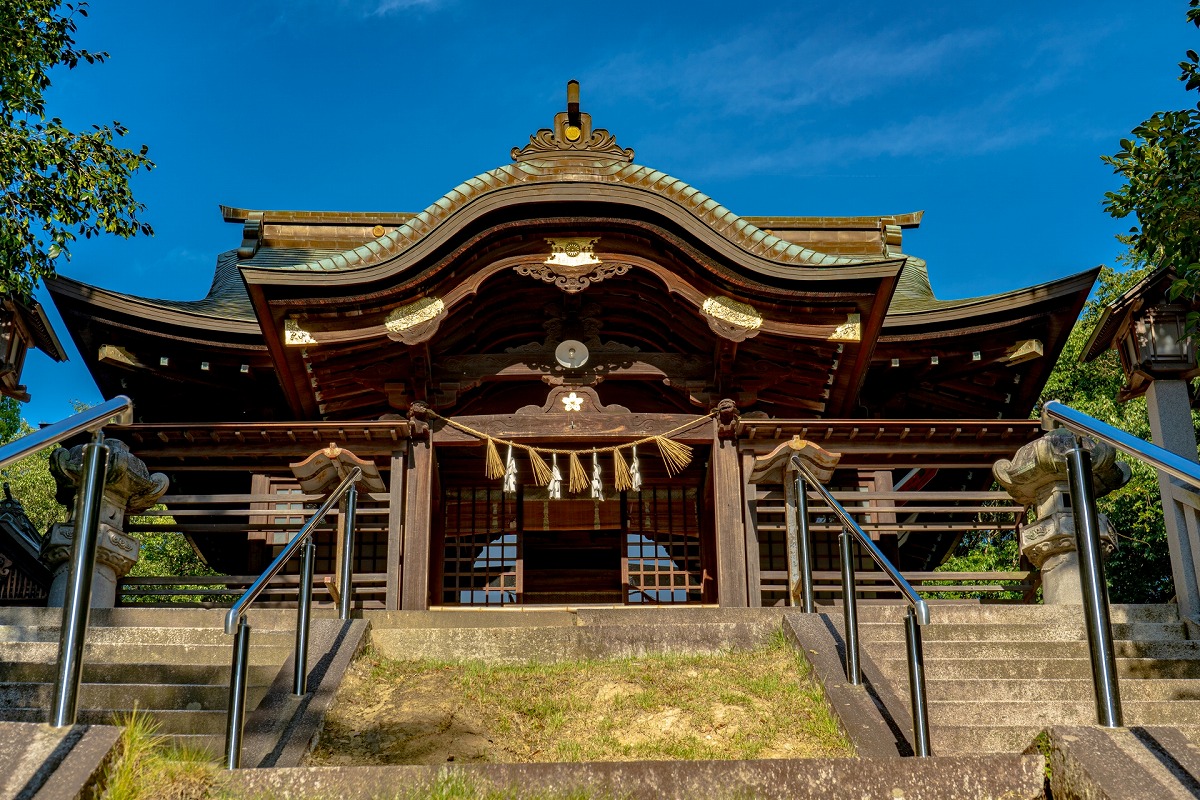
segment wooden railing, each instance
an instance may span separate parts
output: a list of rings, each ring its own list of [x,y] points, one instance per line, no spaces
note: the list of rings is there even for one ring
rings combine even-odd
[[[257,540],[267,549],[265,561],[297,531],[300,520],[325,498],[320,495],[292,494],[219,494],[211,495],[167,495],[159,502],[166,507],[143,512],[126,523],[126,530],[135,535],[154,532],[204,536],[229,536],[231,541]],[[190,606],[221,607],[230,605],[258,576],[246,575],[195,575],[168,577],[122,577],[117,586],[118,605]],[[386,542],[389,515],[388,494],[360,494],[356,526],[357,558],[353,578],[355,608],[384,608],[387,577],[377,559],[362,555],[369,548],[379,548],[379,538]],[[282,574],[273,579],[265,593],[266,605],[294,605],[299,594],[298,575]],[[334,559],[331,553],[322,557],[329,557],[330,568],[317,573],[314,583],[314,600],[317,605],[336,604],[336,582],[331,570]],[[315,529],[318,535],[332,537],[339,520],[336,512]]]
[[[942,552],[964,535],[986,531],[996,538],[1016,537],[1026,510],[1001,491],[834,491],[833,495],[851,514],[866,533],[886,547],[888,538],[905,549],[900,564],[917,562],[916,553],[926,547],[930,553]],[[1025,569],[1006,571],[946,571],[901,569],[903,576],[925,597],[936,599],[971,598],[999,599],[1016,602],[1032,602],[1041,583],[1037,571]],[[785,529],[783,491],[778,487],[760,487],[755,508],[759,542],[773,541],[774,546],[763,547],[768,556],[757,578],[764,604],[771,605],[786,597],[786,563],[779,560]],[[818,497],[810,495],[809,508],[810,530],[814,536],[826,536],[829,550],[823,558],[819,550],[812,578],[818,602],[840,599],[842,592],[834,542],[842,526],[830,508]],[[873,573],[873,565],[863,560],[856,571],[858,592],[884,599],[897,596],[882,573]]]

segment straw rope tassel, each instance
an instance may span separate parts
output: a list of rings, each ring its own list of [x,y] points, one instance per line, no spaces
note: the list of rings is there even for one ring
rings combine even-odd
[[[538,452],[530,448],[528,452],[531,469],[535,483],[539,486],[545,486],[553,479],[553,472]]]
[[[627,491],[632,488],[631,478],[629,468],[619,448],[613,450],[614,474],[614,487],[618,492]]]
[[[486,437],[486,476],[490,479],[498,479],[504,477],[506,470],[504,462],[500,457],[494,440],[490,437]]]
[[[629,466],[631,491],[636,492],[640,492],[642,485],[642,476],[640,470],[640,465],[637,454],[637,444],[632,446],[632,458]]]
[[[571,451],[569,457],[569,482],[568,486],[571,493],[577,493],[589,488],[589,481],[581,463],[577,452]]]
[[[557,463],[557,454],[552,454],[551,478],[547,485],[548,495],[549,499],[561,499],[562,495],[562,476]]]
[[[692,457],[692,448],[688,446],[662,436],[654,436],[653,440],[657,446],[665,466],[669,475],[674,476],[688,466]]]

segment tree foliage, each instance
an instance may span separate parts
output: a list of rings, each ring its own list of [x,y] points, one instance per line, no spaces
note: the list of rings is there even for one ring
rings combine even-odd
[[[1193,108],[1156,113],[1133,129],[1131,139],[1121,139],[1119,152],[1103,158],[1125,182],[1119,190],[1106,193],[1104,207],[1112,216],[1122,219],[1133,216],[1138,222],[1122,240],[1128,243],[1133,256],[1149,264],[1174,268],[1180,277],[1172,289],[1172,295],[1200,296],[1200,103]],[[1179,81],[1185,82],[1187,91],[1200,91],[1200,54],[1190,49],[1181,63]],[[1200,28],[1200,0],[1190,0],[1186,19]],[[1200,320],[1200,315],[1193,315],[1189,322],[1193,328]]]
[[[139,171],[153,169],[145,144],[137,151],[119,147],[116,142],[128,132],[122,124],[94,125],[85,132],[72,131],[57,117],[47,119],[44,98],[53,68],[102,63],[109,54],[79,49],[74,42],[78,19],[87,16],[87,3],[61,5],[57,0],[0,0],[0,251],[0,292],[29,296],[40,279],[55,275],[54,260],[59,256],[69,257],[69,245],[80,236],[87,238],[104,233],[128,237],[138,233],[152,234],[151,226],[137,218],[145,206],[135,201],[128,180]]]

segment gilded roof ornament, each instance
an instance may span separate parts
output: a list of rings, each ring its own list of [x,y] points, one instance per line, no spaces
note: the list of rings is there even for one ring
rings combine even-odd
[[[384,324],[389,333],[389,338],[411,345],[427,340],[435,333],[446,314],[446,306],[441,298],[429,296],[394,310],[386,317]]]
[[[720,336],[736,342],[756,336],[764,320],[752,306],[724,296],[710,296],[701,305],[701,311],[712,330]]]
[[[519,264],[513,268],[519,274],[529,276],[555,285],[565,292],[572,294],[582,291],[593,283],[602,281],[607,278],[625,274],[629,268],[628,264],[621,263],[605,264],[595,256],[594,249],[598,236],[545,239],[551,248],[551,253],[542,264]]]
[[[530,143],[522,148],[514,147],[511,152],[512,159],[519,163],[530,162],[540,166],[585,167],[601,167],[633,162],[634,150],[618,146],[614,135],[604,129],[592,129],[591,115],[579,111],[579,83],[573,80],[568,82],[568,94],[567,111],[555,114],[553,128],[542,128],[530,137]]]
[[[861,341],[861,315],[856,313],[854,314],[848,314],[846,322],[838,326],[835,330],[828,338],[829,341]]]
[[[284,322],[284,341],[286,345],[293,346],[299,346],[317,344],[317,343],[310,333],[301,328],[297,320],[288,317]]]

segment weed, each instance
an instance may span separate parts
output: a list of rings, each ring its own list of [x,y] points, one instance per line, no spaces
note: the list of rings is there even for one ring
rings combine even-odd
[[[204,753],[191,749],[174,746],[157,733],[158,725],[149,714],[135,709],[128,714],[120,716],[114,721],[123,728],[118,745],[118,754],[108,769],[102,800],[150,800],[200,800],[207,797],[216,775],[217,768]]]

